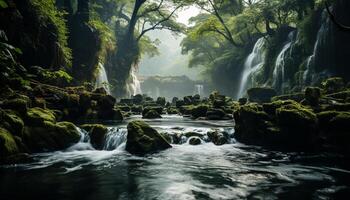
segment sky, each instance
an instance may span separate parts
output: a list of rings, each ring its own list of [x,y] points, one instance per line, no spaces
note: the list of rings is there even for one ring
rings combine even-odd
[[[160,55],[150,58],[146,56],[142,59],[139,68],[139,75],[144,76],[151,76],[155,75],[168,76],[177,76],[186,75],[192,79],[196,80],[200,79],[200,73],[202,71],[198,68],[190,69],[187,67],[189,59],[187,55],[181,55],[181,49],[180,44],[184,36],[176,36],[172,35],[170,31],[166,30],[157,30],[146,33],[153,40],[158,39],[162,42],[158,47]],[[180,11],[177,14],[177,21],[186,25],[189,25],[188,20],[192,17],[197,15],[201,11],[197,8],[192,6]]]

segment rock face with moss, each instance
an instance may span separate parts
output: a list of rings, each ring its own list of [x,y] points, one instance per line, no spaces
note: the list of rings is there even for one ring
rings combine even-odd
[[[80,127],[89,133],[89,135],[91,144],[94,148],[98,150],[102,150],[105,144],[104,143],[108,130],[104,125],[98,124],[85,124]]]
[[[127,128],[128,132],[126,146],[126,150],[131,153],[136,154],[143,154],[150,153],[161,150],[164,150],[168,148],[171,148],[171,146],[162,135],[157,132],[158,131],[154,129],[144,122],[142,121],[133,121],[128,124]]]

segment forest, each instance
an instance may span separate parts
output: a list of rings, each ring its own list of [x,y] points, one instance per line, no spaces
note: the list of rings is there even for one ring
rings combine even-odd
[[[350,193],[350,71],[349,65],[350,49],[350,1],[346,0],[0,0],[0,199],[48,198],[53,199],[283,199],[347,199]]]

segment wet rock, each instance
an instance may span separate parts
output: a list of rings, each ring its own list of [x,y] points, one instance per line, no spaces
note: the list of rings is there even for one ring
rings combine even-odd
[[[37,108],[32,108],[28,109],[28,110],[25,121],[26,121],[26,124],[33,126],[37,125],[41,125],[45,122],[49,122],[54,123],[56,122],[56,118],[53,111],[52,111],[48,109],[44,109],[36,107]]]
[[[143,96],[140,94],[138,94],[134,96],[133,96],[132,100],[133,98],[133,103],[137,105],[141,105],[143,102]]]
[[[248,99],[246,98],[240,98],[238,101],[240,105],[245,105],[248,101]]]
[[[167,110],[167,114],[171,114],[170,115],[174,114],[178,114],[180,112],[176,109],[178,108],[173,107],[169,107]]]
[[[11,130],[12,134],[17,136],[22,137],[23,130],[24,126],[24,122],[23,121],[17,114],[12,111],[8,110],[4,110],[6,111],[0,111],[0,115],[2,115],[1,120],[2,118],[0,126],[2,126],[8,130]]]
[[[154,129],[144,122],[142,121],[133,121],[128,124],[127,128],[128,132],[126,146],[126,150],[131,153],[136,154],[144,154],[153,152],[166,149],[171,147],[171,146],[162,135],[161,135]]]
[[[249,99],[250,102],[265,103],[270,102],[272,97],[276,96],[276,91],[274,89],[270,88],[252,88],[247,91],[247,92]]]
[[[20,152],[15,141],[12,135],[9,131],[5,129],[0,127],[0,162],[2,162],[5,157],[11,156]]]
[[[108,131],[107,127],[101,124],[85,124],[80,127],[89,133],[89,135],[91,144],[94,148],[98,150],[102,150],[104,146],[105,139]]]
[[[332,77],[322,82],[322,87],[328,94],[333,93],[339,92],[345,89],[345,84],[344,80],[340,77]]]
[[[191,114],[194,118],[205,117],[209,108],[207,105],[200,105],[193,107],[193,109],[191,110]]]
[[[222,133],[218,131],[209,131],[207,134],[210,140],[211,141],[216,145],[223,145],[229,142],[228,141],[227,137]]]
[[[152,109],[150,110],[143,115],[143,118],[147,119],[151,119],[162,118],[160,114],[155,110]]]
[[[48,121],[44,121],[41,125],[36,125],[30,124],[29,126],[25,126],[24,131],[23,141],[28,147],[32,152],[44,152],[51,151],[62,150],[76,143],[80,140],[80,134],[75,125],[69,122],[63,122],[55,123]]]
[[[140,105],[133,105],[131,108],[131,112],[138,114],[141,114],[143,110],[143,107]]]
[[[185,105],[185,102],[182,100],[177,100],[176,103],[176,107],[179,108]]]
[[[309,105],[312,106],[318,106],[319,104],[320,99],[321,95],[321,89],[316,87],[307,87],[305,90],[305,102],[303,104]]]
[[[106,111],[111,110],[113,109],[116,102],[116,100],[113,96],[109,95],[104,95],[106,96],[102,96],[97,102],[98,109],[101,111],[105,110]]]
[[[142,112],[142,115],[144,116],[151,110],[152,110],[156,111],[160,116],[163,112],[163,108],[159,106],[148,106],[144,108]]]
[[[107,95],[108,94],[105,88],[103,87],[99,87],[101,88],[97,88],[92,92],[94,93],[103,95]]]
[[[192,104],[192,96],[185,96],[183,99],[183,101],[185,105],[189,105]]]
[[[28,99],[24,98],[18,98],[5,100],[1,106],[1,108],[6,109],[10,109],[18,112],[18,113],[22,114],[26,113],[29,105],[30,100],[27,96]]]
[[[220,120],[225,119],[223,118],[227,115],[226,114],[222,109],[209,109],[206,114],[206,118],[209,120]]]
[[[189,140],[189,144],[192,145],[200,145],[201,143],[201,139],[198,137],[191,137]]]

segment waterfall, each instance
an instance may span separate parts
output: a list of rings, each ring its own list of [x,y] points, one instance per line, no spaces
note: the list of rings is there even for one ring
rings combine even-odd
[[[283,47],[276,59],[275,65],[273,73],[273,87],[281,90],[282,94],[284,91],[284,84],[286,83],[285,70],[285,66],[287,57],[286,57],[291,47],[293,40],[295,31],[293,31],[289,33],[287,42]]]
[[[126,129],[116,128],[111,128],[106,136],[104,147],[103,149],[109,151],[117,149],[123,148],[126,141],[127,134],[127,130]]]
[[[137,76],[138,66],[136,64],[131,67],[130,76],[127,85],[127,91],[129,96],[133,95],[134,96],[138,94],[142,94],[141,85],[141,84]]]
[[[108,128],[108,132],[105,138],[103,150],[106,151],[110,151],[124,149],[126,143],[127,131],[125,128]],[[96,150],[92,147],[89,135],[85,130],[78,128],[77,128],[81,136],[80,141],[74,145],[68,148],[66,151],[77,151],[92,150]]]
[[[318,51],[322,46],[324,44],[327,42],[327,32],[328,34],[330,28],[328,14],[326,10],[324,10],[322,14],[322,19],[323,23],[321,25],[320,29],[318,30],[317,37],[314,47],[312,55],[310,55],[307,59],[306,65],[306,69],[303,74],[303,84],[306,85],[312,84],[313,81],[316,74],[315,73],[315,60],[318,60],[317,56]]]
[[[200,96],[204,94],[204,86],[200,84],[196,84],[195,86],[194,95],[199,94],[197,95],[201,95]]]
[[[240,86],[237,94],[237,98],[243,97],[247,91],[248,87],[250,87],[254,84],[255,80],[254,79],[256,74],[255,73],[260,71],[264,64],[265,58],[265,50],[264,48],[265,40],[262,36],[256,43],[252,51],[248,56],[244,64],[244,67],[243,72],[241,77]]]
[[[108,80],[106,71],[104,65],[102,63],[98,63],[97,74],[96,80],[95,83],[95,88],[98,88],[103,87],[107,92],[108,94],[112,93],[110,91],[109,81]]]

